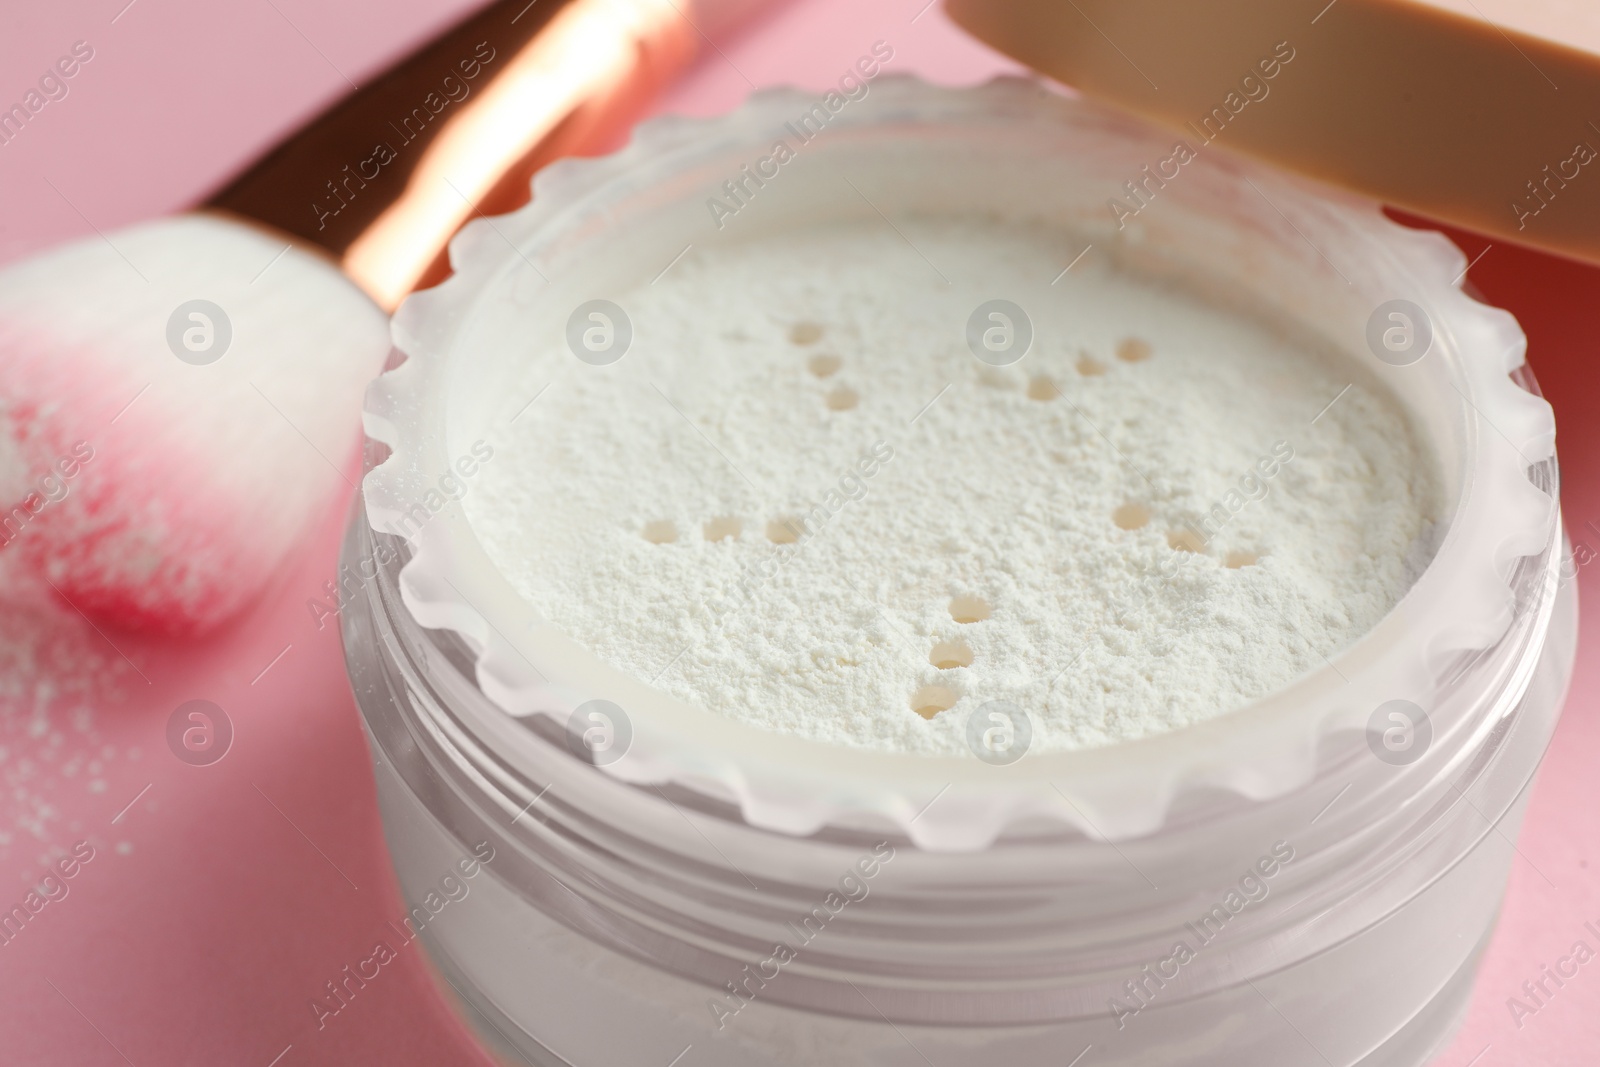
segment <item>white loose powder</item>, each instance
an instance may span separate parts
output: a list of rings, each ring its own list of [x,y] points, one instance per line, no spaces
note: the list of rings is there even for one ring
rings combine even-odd
[[[111,736],[97,721],[99,712],[121,702],[124,684],[140,681],[130,665],[74,610],[49,600],[52,590],[9,552],[0,547],[0,879],[15,875],[23,887],[35,886],[43,868],[59,859],[66,843],[85,832],[82,808],[74,793],[104,791],[108,772],[120,762],[139,759],[139,749],[120,749],[110,743]],[[0,451],[0,488],[8,483],[8,458]],[[0,894],[13,892],[0,885]]]
[[[1062,275],[1082,240],[976,219],[829,228],[689,253],[654,282],[615,297],[633,322],[633,345],[617,364],[591,367],[550,343],[508,401],[494,457],[465,503],[476,531],[505,576],[545,617],[614,667],[688,702],[762,728],[848,746],[923,753],[962,753],[970,711],[991,700],[1013,701],[1032,717],[1032,751],[1086,748],[1168,731],[1223,714],[1320,666],[1388,613],[1424,563],[1438,503],[1433,461],[1397,402],[1353,364],[1259,317],[1220,308],[1116,265],[1097,249]],[[1036,334],[1023,360],[1002,369],[978,361],[966,344],[965,321],[979,303],[1000,296],[1026,309]]]

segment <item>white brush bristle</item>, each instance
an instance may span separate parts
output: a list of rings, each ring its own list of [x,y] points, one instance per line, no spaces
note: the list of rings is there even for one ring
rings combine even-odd
[[[0,271],[0,553],[17,553],[70,603],[97,622],[177,633],[198,633],[229,617],[259,593],[340,486],[358,436],[362,392],[390,351],[387,316],[326,260],[238,222],[189,214],[74,242]],[[168,324],[180,306],[200,299],[223,310],[178,315],[173,345]],[[220,358],[214,358],[225,328],[232,336]]]

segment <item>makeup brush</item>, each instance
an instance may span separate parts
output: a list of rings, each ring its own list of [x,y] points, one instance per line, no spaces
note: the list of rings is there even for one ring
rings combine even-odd
[[[757,0],[507,0],[464,21],[322,115],[193,212],[75,241],[0,270],[0,552],[14,553],[64,600],[98,624],[194,635],[235,614],[261,591],[314,519],[335,501],[358,431],[361,394],[390,353],[387,314],[409,290],[444,277],[446,241],[474,213],[507,211],[526,201],[533,170],[556,157],[611,149],[654,94],[693,59],[701,41],[726,30],[760,4]]]

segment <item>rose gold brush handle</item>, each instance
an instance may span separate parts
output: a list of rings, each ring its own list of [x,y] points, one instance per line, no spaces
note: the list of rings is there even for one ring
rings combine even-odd
[[[693,60],[705,35],[723,30],[756,7],[756,0],[501,0],[462,22],[339,103],[276,148],[201,206],[251,219],[332,253],[346,273],[387,311],[413,289],[436,282],[449,273],[443,254],[449,238],[476,212],[506,212],[526,201],[532,172],[559,156],[599,152],[611,147],[657,92]]]

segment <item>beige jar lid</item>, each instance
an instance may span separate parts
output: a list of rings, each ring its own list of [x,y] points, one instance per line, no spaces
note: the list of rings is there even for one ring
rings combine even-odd
[[[1600,124],[1600,10],[1579,0],[1525,0],[1498,4],[1463,0],[1201,0],[946,0],[953,21],[991,46],[1086,94],[1163,124],[1193,148],[1213,143],[1451,224],[1583,260],[1600,263]]]

